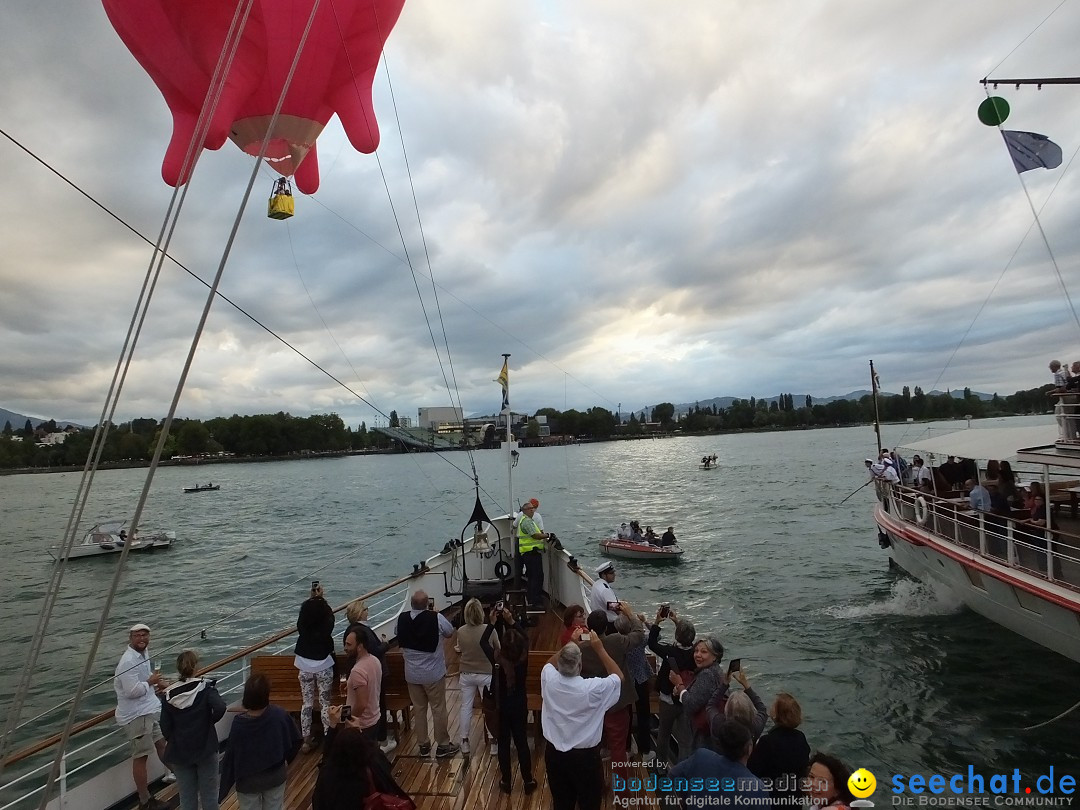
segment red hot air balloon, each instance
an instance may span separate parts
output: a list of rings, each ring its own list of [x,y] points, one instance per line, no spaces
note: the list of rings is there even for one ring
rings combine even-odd
[[[379,132],[372,105],[371,86],[382,48],[403,7],[404,0],[321,0],[273,131],[267,130],[316,0],[253,0],[206,136],[196,148],[219,149],[228,137],[248,154],[257,155],[267,141],[266,159],[283,176],[294,176],[299,190],[313,194],[320,185],[315,141],[332,115],[337,114],[352,145],[361,152],[372,153],[379,144]],[[246,7],[246,0],[103,0],[105,11],[124,43],[157,85],[173,115],[173,133],[162,164],[162,177],[172,187],[186,182],[190,174],[183,164],[237,9]]]

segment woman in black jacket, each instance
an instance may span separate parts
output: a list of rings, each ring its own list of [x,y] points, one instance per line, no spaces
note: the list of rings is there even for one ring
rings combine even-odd
[[[526,684],[529,643],[527,635],[516,623],[511,610],[504,608],[499,616],[493,609],[489,615],[489,623],[480,640],[480,647],[494,666],[493,682],[499,719],[498,738],[498,758],[501,777],[500,788],[504,793],[510,793],[512,783],[510,765],[510,741],[512,736],[517,752],[525,793],[530,794],[538,787],[533,775],[527,732],[527,705]],[[503,631],[499,634],[500,648],[494,650],[489,638],[496,628],[496,620],[500,623]]]
[[[412,802],[393,778],[390,763],[375,744],[364,737],[359,729],[350,723],[339,725],[341,707],[336,706],[331,709],[330,729],[327,736],[324,756],[312,796],[312,810],[354,810],[365,806],[365,800],[375,792],[392,794]]]
[[[297,621],[298,636],[294,651],[295,655],[294,664],[298,670],[302,696],[301,729],[304,742],[301,750],[306,754],[317,746],[312,736],[312,719],[316,689],[318,689],[323,729],[329,728],[329,709],[331,705],[334,680],[334,650],[333,632],[335,621],[333,612],[324,597],[324,592],[319,581],[314,581],[311,588],[310,597],[302,604]]]
[[[162,732],[167,743],[164,760],[176,775],[180,798],[180,810],[197,810],[201,800],[202,810],[216,810],[218,803],[219,776],[218,745],[215,724],[225,714],[226,706],[216,689],[214,681],[193,677],[199,660],[194,651],[186,650],[177,657],[177,668],[180,680],[165,690],[161,696],[162,708],[160,721]]]

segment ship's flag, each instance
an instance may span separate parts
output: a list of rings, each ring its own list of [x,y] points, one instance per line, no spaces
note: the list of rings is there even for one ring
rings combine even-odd
[[[1037,168],[1054,169],[1062,164],[1062,151],[1060,147],[1043,135],[1029,132],[1002,130],[1002,134],[1008,147],[1015,169],[1019,173]]]
[[[509,403],[508,378],[508,360],[504,358],[504,363],[498,377],[495,381],[499,383],[502,389],[502,403],[500,413],[507,413],[510,407]]]

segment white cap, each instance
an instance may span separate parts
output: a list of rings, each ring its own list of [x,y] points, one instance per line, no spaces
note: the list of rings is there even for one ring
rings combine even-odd
[[[143,631],[150,632],[150,627],[143,623],[138,623],[129,628],[129,633],[133,633]]]
[[[614,570],[614,566],[613,562],[609,561],[605,561],[599,565],[596,569],[597,575],[601,575],[609,570]]]

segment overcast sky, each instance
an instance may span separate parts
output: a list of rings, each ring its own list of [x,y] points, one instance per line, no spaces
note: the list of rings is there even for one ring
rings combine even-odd
[[[1027,198],[997,131],[978,123],[982,76],[1078,76],[1078,3],[993,1],[857,0],[825,2],[407,0],[374,84],[382,141],[376,156],[356,153],[333,118],[318,142],[322,184],[315,197],[297,196],[295,219],[279,223],[263,216],[273,174],[262,170],[225,271],[222,292],[383,411],[415,416],[416,407],[451,403],[416,287],[447,371],[443,326],[465,412],[497,410],[500,355],[509,351],[514,410],[687,402],[716,396],[833,395],[868,387],[868,360],[874,360],[886,389],[964,387],[1005,394],[1048,382],[1047,361],[1080,359],[1080,331],[1067,299],[1080,269],[1080,184],[1068,167],[1080,143],[1080,87],[1000,88],[1013,110],[1006,127],[1044,133],[1063,147],[1062,167],[1023,174],[1061,272],[1060,282],[1033,220]],[[150,247],[5,139],[0,139],[3,167],[0,327],[0,406],[34,416],[96,423],[150,256]],[[99,4],[4,0],[0,22],[0,128],[153,241],[172,193],[159,174],[172,120],[159,92],[114,32]],[[297,415],[338,411],[353,427],[377,413],[220,300],[212,309],[178,413],[193,417],[287,411]],[[206,289],[174,265],[166,264],[119,408],[119,418],[165,415],[200,314]],[[170,249],[175,258],[204,279],[213,278],[252,168],[252,159],[228,143],[202,157]]]

